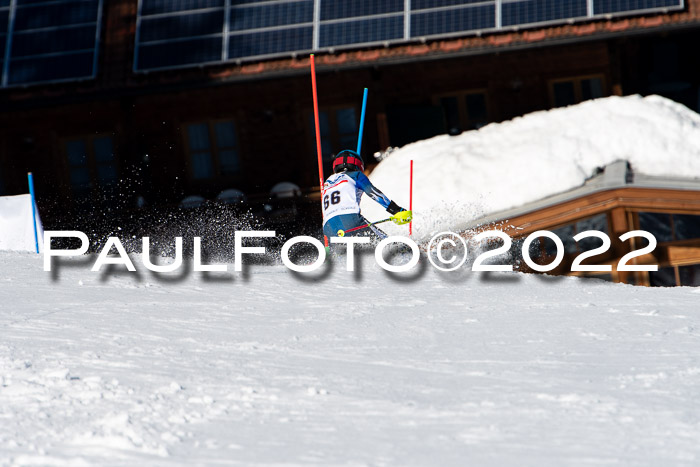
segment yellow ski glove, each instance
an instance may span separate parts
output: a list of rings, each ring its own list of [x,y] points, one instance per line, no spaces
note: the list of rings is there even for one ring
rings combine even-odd
[[[412,211],[405,210],[407,211],[403,211],[399,212],[392,216],[392,220],[395,224],[400,225],[408,224],[412,219]]]

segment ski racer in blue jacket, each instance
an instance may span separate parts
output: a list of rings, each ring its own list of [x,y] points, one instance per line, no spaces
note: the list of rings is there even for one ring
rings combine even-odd
[[[359,154],[351,150],[343,150],[335,156],[333,164],[334,173],[325,181],[322,192],[323,206],[323,230],[326,237],[365,235],[370,231],[379,238],[386,238],[386,234],[373,225],[345,233],[345,231],[358,227],[369,224],[368,220],[363,217],[360,212],[360,202],[363,192],[386,209],[390,214],[395,215],[405,210],[392,201],[374,186],[363,172],[364,164]],[[403,216],[410,220],[410,213],[406,212]]]

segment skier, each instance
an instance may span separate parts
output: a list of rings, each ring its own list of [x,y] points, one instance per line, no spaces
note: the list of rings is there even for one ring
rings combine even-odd
[[[392,201],[374,186],[363,172],[364,166],[361,156],[357,152],[350,150],[343,150],[335,156],[333,164],[334,174],[329,177],[324,184],[322,192],[323,204],[323,230],[326,237],[362,235],[367,235],[369,230],[377,237],[381,239],[388,237],[385,233],[370,223],[360,214],[360,202],[363,192],[386,209],[392,216],[392,220],[398,224],[408,223],[411,219],[413,213],[402,208]],[[346,231],[365,225],[369,227],[357,229],[346,233]]]

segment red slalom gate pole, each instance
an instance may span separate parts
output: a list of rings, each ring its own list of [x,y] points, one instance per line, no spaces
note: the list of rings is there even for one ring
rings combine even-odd
[[[410,163],[410,174],[409,195],[409,210],[412,211],[413,209],[412,205],[413,195],[413,160],[411,160]],[[409,236],[412,236],[412,220],[409,224]]]
[[[314,117],[316,140],[318,165],[319,173],[319,182],[321,193],[321,202],[323,202],[323,188],[324,180],[322,156],[322,150],[320,129],[318,105],[318,101],[316,77],[314,54],[310,54],[310,62],[312,83],[312,87],[314,111]],[[324,242],[327,249],[329,247],[329,243],[328,239],[324,234]]]

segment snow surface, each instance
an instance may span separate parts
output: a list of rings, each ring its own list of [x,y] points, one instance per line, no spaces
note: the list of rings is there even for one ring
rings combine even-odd
[[[307,277],[292,273],[282,266],[251,266],[246,275],[208,276],[192,273],[171,277],[142,271],[135,275],[116,269],[102,275],[90,272],[90,258],[65,260],[55,273],[42,272],[42,257],[26,253],[0,251],[0,465],[183,465],[531,466],[598,465],[690,466],[700,464],[700,288],[650,289],[568,277],[556,278],[518,274],[439,273],[427,266],[408,278],[378,271],[370,256],[362,256],[358,273],[346,273],[342,264],[335,264],[327,275]]]
[[[369,178],[377,187],[403,207],[408,208],[410,159],[414,159],[414,232],[421,238],[439,230],[461,228],[465,223],[487,214],[514,207],[580,186],[598,169],[616,160],[629,160],[634,171],[648,175],[700,178],[700,115],[675,102],[659,96],[612,97],[584,102],[574,106],[533,113],[504,123],[494,124],[456,136],[443,135],[408,145],[393,152],[374,169]],[[361,207],[367,219],[380,219],[387,215],[380,206],[365,197]],[[388,233],[406,235],[406,228],[384,224]]]

